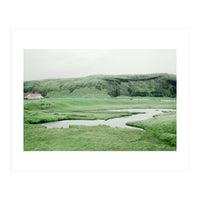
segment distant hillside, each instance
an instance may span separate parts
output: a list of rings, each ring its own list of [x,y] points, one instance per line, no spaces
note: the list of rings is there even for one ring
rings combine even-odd
[[[32,81],[24,81],[24,95],[31,93],[39,93],[47,97],[116,97],[121,95],[126,96],[137,96],[170,97],[176,97],[176,75],[166,74],[149,74],[145,75],[94,75],[86,77],[80,78],[56,79],[51,79]]]

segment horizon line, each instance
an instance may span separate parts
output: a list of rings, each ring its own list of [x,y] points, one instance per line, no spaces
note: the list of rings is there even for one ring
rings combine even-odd
[[[176,73],[171,73],[163,72],[161,73],[149,73],[133,74],[94,74],[82,76],[72,77],[68,77],[52,78],[36,79],[27,80],[23,80],[24,82],[31,81],[36,81],[49,80],[64,79],[72,79],[81,78],[85,78],[91,76],[124,76],[122,75],[126,76],[139,75],[143,75],[158,74],[164,74],[175,75],[176,77]]]

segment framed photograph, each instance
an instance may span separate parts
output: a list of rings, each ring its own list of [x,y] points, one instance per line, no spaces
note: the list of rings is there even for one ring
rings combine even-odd
[[[189,139],[188,116],[189,108],[188,95],[189,91],[188,80],[188,67],[189,35],[187,29],[12,29],[12,42],[12,167],[12,171],[187,171],[189,167]]]

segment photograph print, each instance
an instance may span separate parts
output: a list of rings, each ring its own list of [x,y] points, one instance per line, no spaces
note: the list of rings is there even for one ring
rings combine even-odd
[[[24,129],[24,151],[177,151],[176,122],[176,99],[177,95],[176,82],[176,49],[24,49]]]

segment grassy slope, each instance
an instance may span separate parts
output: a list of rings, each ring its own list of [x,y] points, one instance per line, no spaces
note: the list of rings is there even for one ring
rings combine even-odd
[[[24,94],[26,95],[29,93],[40,93],[44,96],[53,97],[88,97],[92,98],[93,97],[106,98],[110,96],[114,96],[113,97],[122,95],[127,96],[159,96],[176,97],[176,76],[168,74],[149,74],[147,75],[121,75],[111,76],[101,75],[91,76],[80,78],[56,79],[52,79],[33,81],[28,81],[24,82]]]
[[[25,125],[24,139],[25,143],[24,148],[25,151],[164,151],[175,150],[175,147],[165,143],[155,137],[145,135],[146,133],[141,131],[119,128],[112,128],[105,126],[86,127],[84,126],[73,126],[69,129],[60,128],[62,129],[55,128],[53,129],[47,129],[39,125],[29,125]]]
[[[172,101],[173,102],[167,102],[161,101],[165,98],[157,98],[153,97],[149,98],[151,100],[145,101],[134,101],[133,98],[121,97],[116,98],[101,99],[97,98],[52,98],[41,100],[24,100],[24,123],[39,123],[69,119],[108,119],[127,115],[127,116],[132,114],[128,112],[121,112],[115,113],[106,111],[112,109],[135,108],[176,108],[176,103]]]
[[[156,116],[152,119],[150,119],[145,121],[131,122],[127,123],[127,125],[141,128],[145,129],[147,137],[154,137],[160,140],[161,141],[165,142],[165,143],[174,147],[176,146],[176,112],[169,112],[164,114]]]
[[[167,134],[175,134],[174,124],[177,120],[168,113],[154,118],[154,123],[146,121],[145,124],[146,133],[138,130],[115,128],[111,128],[107,126],[83,127],[85,126],[73,126],[69,129],[58,128],[48,129],[38,124],[29,124],[30,122],[34,123],[46,121],[53,121],[68,117],[71,119],[106,119],[119,116],[128,115],[128,113],[120,112],[122,113],[112,113],[107,110],[111,109],[134,108],[176,108],[176,101],[167,102],[162,100],[167,98],[155,98],[151,97],[149,101],[135,101],[131,98],[123,97],[117,98],[100,99],[90,98],[51,98],[43,100],[25,100],[24,103],[24,150],[29,151],[85,151],[83,150],[92,151],[171,151],[176,150],[174,143],[167,141],[161,137]],[[158,130],[160,123],[164,126],[164,135],[162,135],[162,129]],[[168,130],[174,130],[173,133]],[[137,124],[137,126],[141,126],[141,124]]]

